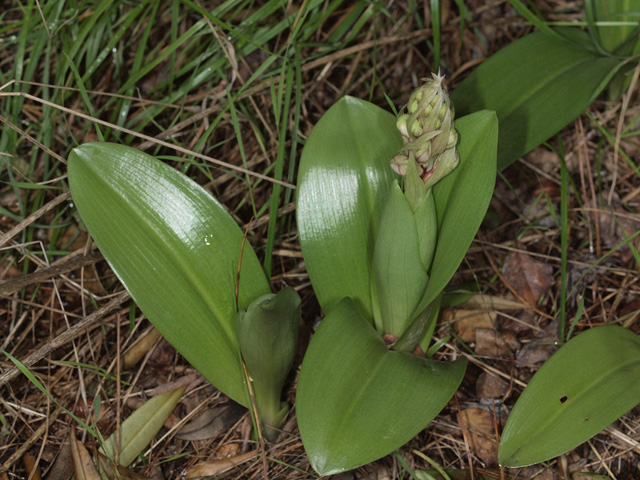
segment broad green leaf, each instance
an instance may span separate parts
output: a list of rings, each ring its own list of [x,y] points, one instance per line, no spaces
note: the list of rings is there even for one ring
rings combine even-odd
[[[455,170],[434,186],[433,190],[439,226],[436,248],[431,267],[429,280],[425,294],[417,310],[417,314],[428,306],[445,287],[451,279],[464,257],[484,217],[493,193],[496,175],[496,166],[495,162],[498,137],[498,123],[493,112],[481,111],[455,121],[455,126],[459,136],[458,150],[461,161]]]
[[[186,386],[151,398],[131,414],[122,424],[119,431],[120,435],[118,462],[123,466],[129,466],[148,446],[169,417],[182,396]],[[110,458],[115,459],[117,430],[107,439],[102,447],[102,452]]]
[[[91,143],[75,148],[69,156],[68,173],[73,199],[84,222],[98,246],[120,280],[147,317],[170,343],[215,386],[241,404],[248,405],[235,328],[236,309],[235,290],[243,233],[221,205],[192,180],[154,158],[133,148],[107,143]],[[244,249],[239,280],[238,308],[245,309],[256,298],[271,291],[255,253],[247,243]]]
[[[545,461],[572,449],[595,435],[640,402],[640,337],[620,326],[603,326],[590,329],[578,335],[563,346],[540,368],[514,406],[503,431],[498,455],[500,464],[507,467],[518,467]]]
[[[300,239],[308,271],[320,304],[326,311],[329,306],[345,296],[351,297],[368,318],[372,318],[370,290],[371,261],[381,215],[392,183],[395,176],[389,167],[390,160],[402,143],[392,115],[366,102],[346,96],[330,109],[315,127],[307,142],[301,163],[298,186],[298,224]],[[458,120],[455,125],[460,137],[459,149],[461,160],[458,168],[433,188],[441,231],[431,270],[436,278],[430,280],[426,296],[421,304],[423,309],[444,287],[460,264],[481,222],[491,197],[495,180],[495,163],[497,132],[495,116],[490,112],[480,112]],[[450,199],[452,205],[447,207],[447,214],[442,210]],[[442,225],[444,217],[450,219]],[[375,136],[368,133],[375,129]]]
[[[372,318],[370,291],[371,259],[380,218],[392,180],[396,177],[389,165],[391,158],[402,145],[402,140],[396,129],[393,115],[368,102],[345,96],[328,110],[312,131],[303,150],[298,178],[297,220],[301,244],[308,272],[323,311],[328,312],[333,304],[345,296],[350,296],[368,317]]]
[[[606,86],[621,64],[621,60],[603,56],[570,43],[548,37],[542,33],[537,32],[519,39],[490,57],[459,84],[451,96],[458,115],[463,115],[484,109],[494,110],[498,116],[500,132],[498,151],[498,169],[503,169],[562,129],[584,111]],[[585,42],[590,41],[585,33],[576,31],[571,36],[581,35]]]
[[[304,359],[299,377],[296,406],[300,433],[312,466],[320,475],[328,475],[355,468],[378,459],[403,445],[423,429],[445,406],[457,389],[463,377],[466,365],[466,359],[450,362],[439,362],[418,357],[414,355],[388,350],[380,336],[350,298],[344,298],[335,305],[323,320],[313,337]]]

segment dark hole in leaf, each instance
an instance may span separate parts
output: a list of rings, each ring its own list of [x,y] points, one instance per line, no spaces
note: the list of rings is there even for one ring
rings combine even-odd
[[[585,422],[589,420],[589,417],[585,417],[583,421]]]
[[[568,399],[569,398],[565,395],[560,398],[560,403],[564,404]]]

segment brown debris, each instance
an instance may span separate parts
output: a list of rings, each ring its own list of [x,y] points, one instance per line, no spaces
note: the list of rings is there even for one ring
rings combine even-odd
[[[476,340],[476,345],[475,350],[478,355],[483,356],[487,356],[496,358],[510,355],[511,353],[509,347],[503,338],[501,334],[494,329],[490,328],[477,328],[475,332]]]
[[[467,431],[469,441],[469,445],[473,454],[477,456],[484,465],[484,466],[491,467],[497,466],[497,455],[498,447],[495,435],[494,417],[489,411],[483,408],[466,408],[460,412],[460,422]]]
[[[505,280],[510,286],[513,292],[531,306],[535,306],[542,295],[554,284],[553,269],[551,265],[535,260],[523,252],[514,252],[508,255],[503,266],[502,271]]]
[[[188,423],[181,427],[175,435],[182,440],[205,440],[214,438],[225,432],[235,424],[247,410],[237,404],[233,403],[229,405],[205,410]],[[225,454],[222,456],[234,456],[229,454]]]
[[[488,398],[495,399],[500,398],[508,392],[509,388],[509,383],[497,376],[483,371],[478,377],[475,385],[477,397],[481,399],[484,398]]]
[[[462,342],[468,343],[476,341],[477,330],[485,328],[494,328],[497,316],[495,312],[466,310],[459,309],[457,310],[446,310],[443,314],[443,321],[452,323],[454,330]]]
[[[233,469],[237,466],[250,460],[256,457],[257,451],[252,451],[229,458],[218,459],[200,463],[189,470],[184,478],[187,479],[192,479],[209,476],[218,475]]]
[[[548,359],[558,348],[556,344],[558,337],[558,324],[556,321],[549,323],[542,332],[534,337],[532,341],[525,346],[517,353],[516,357],[519,363],[523,366],[531,367]]]

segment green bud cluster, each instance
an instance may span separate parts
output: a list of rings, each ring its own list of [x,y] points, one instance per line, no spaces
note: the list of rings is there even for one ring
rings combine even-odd
[[[392,159],[391,166],[399,175],[406,176],[410,165],[417,163],[419,168],[420,177],[428,189],[449,173],[458,165],[459,159],[456,147],[458,136],[454,127],[454,108],[445,89],[442,84],[444,77],[438,74],[432,74],[432,79],[425,81],[424,85],[413,91],[406,107],[406,112],[398,116],[396,125],[404,140],[404,145]]]

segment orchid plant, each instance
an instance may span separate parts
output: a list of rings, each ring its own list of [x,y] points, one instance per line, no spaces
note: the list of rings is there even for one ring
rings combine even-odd
[[[312,340],[299,376],[297,408],[300,431],[314,469],[322,475],[354,468],[387,454],[413,437],[432,420],[453,396],[465,373],[466,360],[442,361],[431,359],[435,350],[429,346],[437,317],[440,294],[461,261],[482,220],[492,194],[496,171],[497,123],[494,113],[483,111],[454,122],[454,110],[439,74],[412,93],[406,112],[397,118],[370,103],[347,96],[330,109],[313,131],[303,153],[299,179],[298,223],[304,256],[317,295],[327,315]],[[94,143],[76,147],[69,157],[69,183],[80,215],[110,265],[146,316],[189,362],[226,395],[248,407],[254,404],[267,438],[274,439],[289,409],[279,398],[295,354],[300,310],[300,296],[290,286],[273,295],[253,248],[223,207],[195,182],[149,155],[121,145]]]
[[[398,118],[368,102],[349,97],[341,98],[321,119],[308,138],[302,157],[298,179],[297,220],[303,254],[312,285],[326,316],[315,333],[302,364],[297,391],[297,416],[302,439],[314,470],[323,475],[348,470],[380,458],[409,441],[443,409],[458,388],[467,366],[464,357],[449,361],[435,360],[430,348],[441,293],[460,264],[484,216],[493,192],[496,172],[497,122],[494,112],[482,111],[454,121],[454,110],[440,75],[435,75],[411,94],[407,108]]]
[[[129,147],[106,143],[91,143],[75,148],[69,157],[68,170],[70,188],[79,213],[105,258],[141,310],[167,340],[215,386],[238,403],[250,407],[253,399],[266,437],[273,440],[289,409],[281,400],[282,387],[294,360],[300,316],[300,298],[293,288],[287,287],[274,295],[257,257],[242,231],[220,203],[194,181],[153,157]]]

